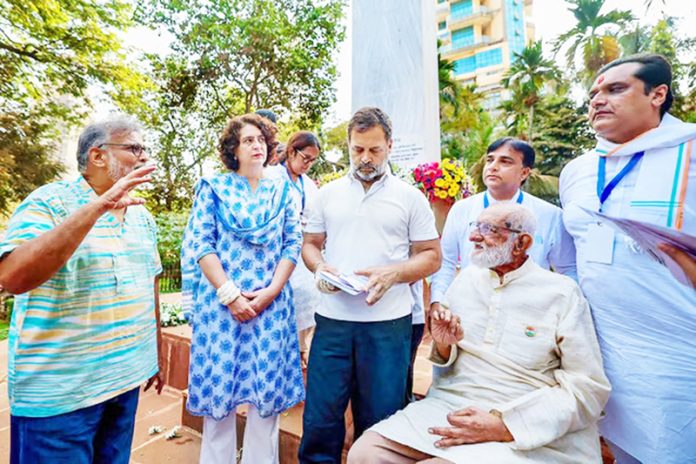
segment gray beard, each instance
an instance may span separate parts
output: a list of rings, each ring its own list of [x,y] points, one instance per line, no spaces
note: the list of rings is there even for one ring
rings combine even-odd
[[[108,175],[110,179],[114,182],[116,182],[127,174],[128,169],[124,167],[113,157],[111,157],[109,162],[108,171]]]
[[[481,250],[473,249],[470,255],[470,261],[478,267],[492,269],[508,263],[512,260],[512,253],[514,246],[514,241],[511,235],[506,242],[501,245],[494,247],[486,247]]]
[[[388,165],[388,160],[384,160],[386,161],[380,165],[375,167],[374,171],[366,174],[360,171],[355,165],[351,165],[351,169],[352,173],[362,181],[369,182],[382,175],[385,173]]]

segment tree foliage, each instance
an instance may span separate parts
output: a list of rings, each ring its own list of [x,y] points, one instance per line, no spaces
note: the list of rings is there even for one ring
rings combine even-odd
[[[125,55],[117,34],[131,25],[131,8],[128,2],[117,0],[105,2],[94,2],[83,0],[3,0],[0,4],[0,111],[15,110],[20,107],[55,99],[59,96],[69,96],[83,104],[89,84],[102,83],[114,94],[119,94],[121,84],[132,84],[140,78],[125,62]]]
[[[56,142],[57,135],[52,121],[35,114],[27,113],[6,113],[0,114],[0,215],[8,213],[13,205],[19,202],[37,187],[51,181],[64,170],[63,166],[50,155],[57,150]]]
[[[603,65],[608,63],[619,57],[621,53],[618,36],[619,31],[633,20],[633,16],[629,11],[621,10],[612,10],[606,13],[600,13],[606,0],[565,0],[572,6],[568,8],[573,14],[576,20],[576,24],[573,28],[559,36],[555,41],[554,52],[558,53],[563,47],[567,46],[566,53],[567,62],[571,69],[576,69],[576,58],[581,55],[583,67],[576,73],[585,84],[589,85],[589,81]]]
[[[6,212],[11,202],[18,200],[40,185],[53,180],[63,169],[53,157],[62,142],[61,137],[74,125],[82,121],[91,108],[91,102],[88,97],[90,86],[99,86],[115,99],[137,98],[138,90],[147,80],[126,62],[125,51],[121,45],[119,34],[131,25],[131,6],[125,1],[92,2],[85,0],[1,0],[0,5],[0,154],[0,193],[0,212]],[[11,183],[5,180],[6,175],[11,175]]]
[[[545,86],[560,80],[561,73],[552,60],[545,58],[543,54],[541,40],[527,46],[519,53],[514,53],[514,61],[506,73],[502,81],[503,86],[512,91],[512,103],[507,110],[513,110],[514,114],[518,117],[520,107],[527,109],[526,132],[526,138],[531,144],[534,138],[534,115],[535,109],[541,97],[541,93]],[[513,118],[514,124],[517,132],[521,132],[522,121],[518,118]]]
[[[310,0],[195,0],[184,2],[177,0],[158,0],[141,6],[139,16],[155,27],[163,27],[174,37],[173,56],[181,63],[180,78],[187,82],[186,90],[195,94],[206,111],[208,119],[220,122],[229,118],[230,110],[240,105],[241,111],[248,112],[260,107],[284,109],[310,122],[320,122],[323,113],[333,101],[333,83],[336,73],[332,55],[345,34],[340,21],[343,3],[338,0],[328,0],[317,6]]]

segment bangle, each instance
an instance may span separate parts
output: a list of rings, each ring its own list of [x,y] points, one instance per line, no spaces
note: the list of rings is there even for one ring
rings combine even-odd
[[[217,296],[219,301],[223,306],[227,306],[236,300],[241,294],[241,292],[237,286],[231,280],[227,280],[226,282],[217,289]]]

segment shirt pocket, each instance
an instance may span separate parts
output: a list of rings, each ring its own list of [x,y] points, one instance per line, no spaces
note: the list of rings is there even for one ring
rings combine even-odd
[[[544,370],[556,361],[555,327],[544,324],[539,324],[516,316],[508,319],[499,344],[498,351],[507,358],[528,369],[537,371]]]

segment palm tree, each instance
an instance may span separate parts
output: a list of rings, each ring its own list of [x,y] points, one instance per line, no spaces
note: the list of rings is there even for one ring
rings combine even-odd
[[[441,107],[441,115],[442,117],[443,107],[450,107],[454,116],[458,116],[460,108],[459,102],[459,98],[461,91],[461,84],[453,77],[455,65],[454,63],[443,59],[440,53],[438,53],[438,69],[439,91]],[[438,49],[440,46],[440,41],[438,41]]]
[[[512,90],[513,94],[513,103],[511,109],[522,107],[527,109],[527,138],[531,144],[533,139],[534,117],[535,107],[541,97],[541,91],[547,83],[560,80],[561,73],[552,60],[544,58],[542,49],[541,40],[527,46],[519,53],[514,53],[514,61],[504,76],[502,83],[505,88]]]
[[[579,74],[586,83],[589,78],[593,77],[602,66],[612,61],[620,56],[620,46],[617,38],[616,32],[631,22],[634,18],[630,12],[625,10],[612,10],[604,14],[599,14],[606,0],[566,0],[573,6],[569,8],[573,13],[577,21],[575,27],[561,35],[555,40],[554,53],[558,53],[565,44],[570,44],[566,52],[566,56],[569,66],[574,70],[577,53],[581,51],[584,68]]]

